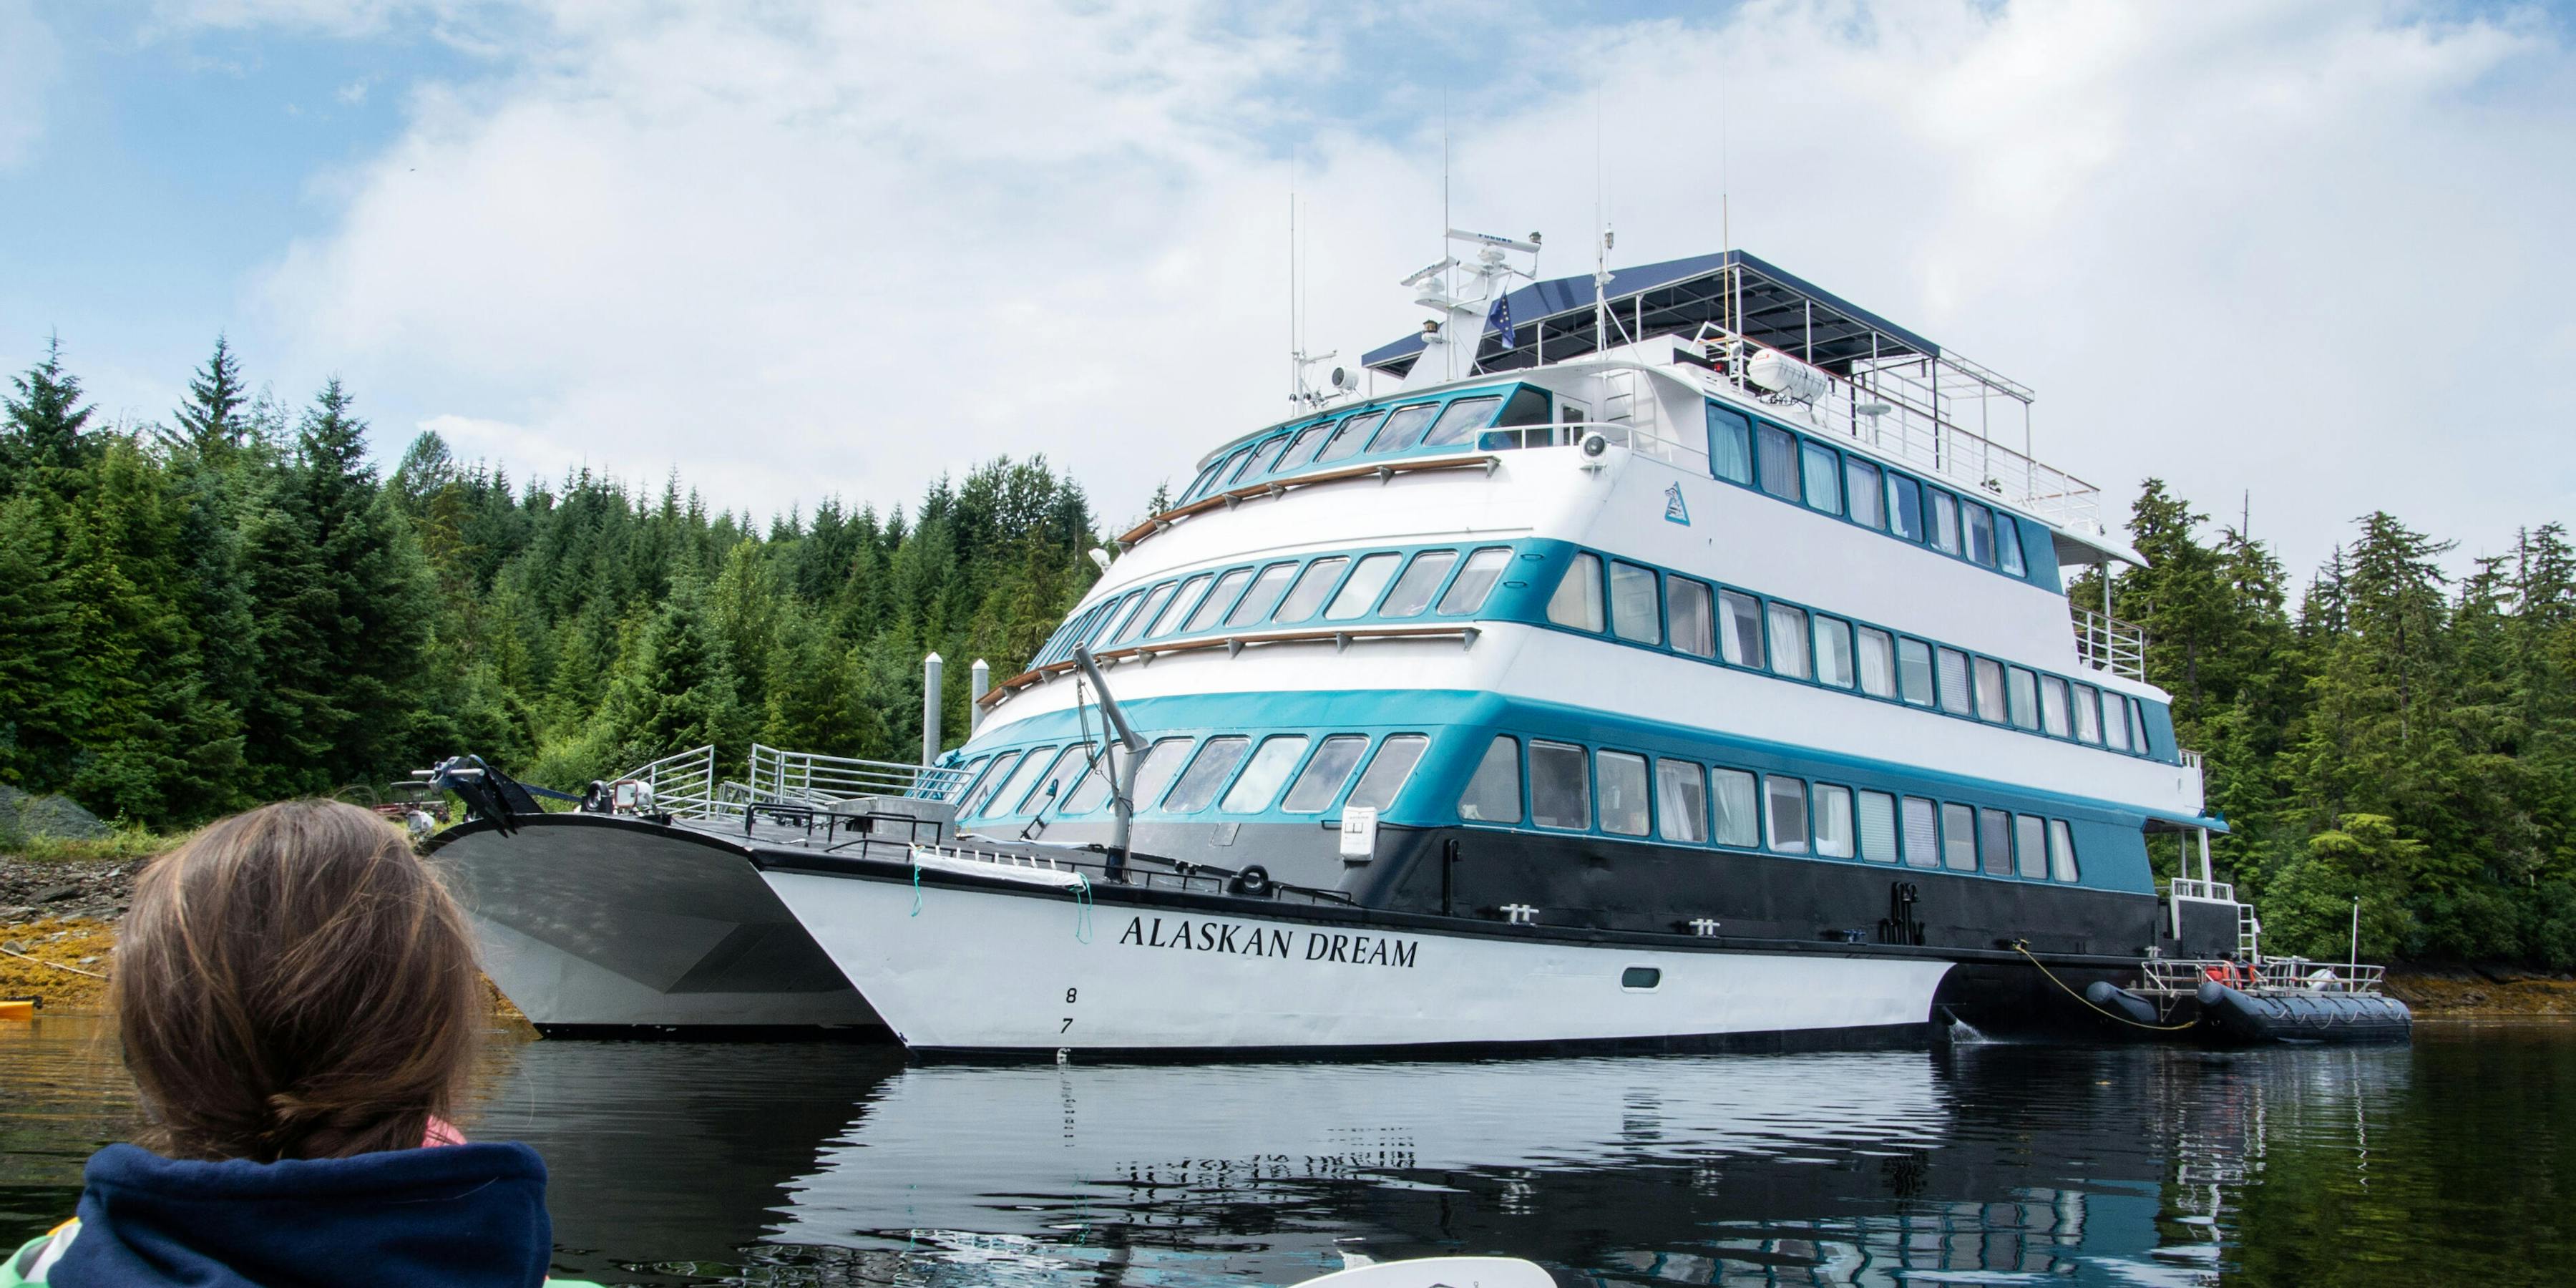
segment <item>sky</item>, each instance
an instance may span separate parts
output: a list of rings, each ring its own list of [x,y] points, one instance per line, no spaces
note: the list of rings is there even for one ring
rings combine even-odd
[[[2101,487],[2118,515],[2149,475],[2271,544],[2302,577],[2375,508],[2460,544],[2451,566],[2510,547],[2516,527],[2576,518],[2576,12],[2565,5],[2319,0],[1571,4],[1426,0],[1369,5],[610,0],[0,0],[0,367],[24,369],[52,334],[106,416],[165,422],[220,331],[279,399],[300,405],[332,374],[347,380],[387,465],[425,429],[521,478],[585,466],[655,489],[672,470],[716,507],[766,516],[831,496],[888,507],[996,455],[1045,456],[1118,527],[1211,446],[1287,414],[1289,193],[1302,212],[1304,341],[1351,357],[1419,325],[1400,277],[1441,255],[1443,193],[1456,226],[1549,236],[1544,274],[1576,273],[1603,218],[1631,264],[1741,247],[2035,389],[2036,455]]]

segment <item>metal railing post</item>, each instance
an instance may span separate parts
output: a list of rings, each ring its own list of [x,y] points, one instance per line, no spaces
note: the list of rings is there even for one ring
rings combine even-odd
[[[923,666],[923,719],[920,764],[925,767],[932,765],[939,754],[942,742],[941,723],[942,682],[943,660],[935,651],[925,655]]]
[[[985,714],[983,699],[987,695],[990,685],[990,669],[987,661],[980,658],[972,663],[970,670],[970,738],[978,731]]]

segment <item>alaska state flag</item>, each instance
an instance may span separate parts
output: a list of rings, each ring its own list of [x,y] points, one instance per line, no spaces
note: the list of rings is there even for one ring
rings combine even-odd
[[[1516,345],[1516,331],[1511,318],[1508,301],[1508,293],[1496,297],[1487,319],[1489,330],[1500,334],[1506,348]]]

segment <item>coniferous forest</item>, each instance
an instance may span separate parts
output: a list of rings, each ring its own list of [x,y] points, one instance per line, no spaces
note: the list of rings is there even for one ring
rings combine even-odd
[[[587,473],[517,481],[422,434],[388,472],[369,459],[357,397],[334,380],[297,408],[254,392],[235,354],[221,340],[165,424],[103,425],[56,347],[12,381],[0,434],[0,784],[68,795],[103,816],[168,829],[281,796],[376,789],[451,752],[472,751],[537,783],[568,786],[707,742],[736,764],[750,743],[897,761],[918,754],[922,654],[946,656],[945,735],[952,746],[966,730],[966,663],[985,657],[998,678],[1019,671],[1093,579],[1094,518],[1080,489],[1038,459],[995,461],[889,510],[832,500],[766,521],[710,509],[675,477],[653,492]],[[2257,898],[2272,949],[2341,958],[2358,896],[2364,957],[2487,961],[2576,970],[2576,555],[2561,524],[2546,523],[2452,577],[2448,545],[2384,512],[2361,516],[2326,565],[2295,581],[2267,548],[2147,480],[2130,531],[2150,567],[2122,569],[2107,589],[2114,613],[2148,630],[2148,677],[2172,693],[2179,741],[2206,754],[2209,803],[2232,827],[2213,847],[2220,874]],[[2069,594],[2099,609],[2107,587],[2087,576]],[[2156,862],[2171,874],[2184,852],[2162,837]]]

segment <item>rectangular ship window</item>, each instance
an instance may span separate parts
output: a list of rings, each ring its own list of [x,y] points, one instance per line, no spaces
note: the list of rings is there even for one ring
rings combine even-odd
[[[1992,512],[1982,504],[1963,502],[1962,508],[1966,531],[1968,555],[1972,561],[1987,567],[1994,567],[1997,561]]]
[[[1251,568],[1236,568],[1221,575],[1183,625],[1183,632],[1195,632],[1214,625],[1237,599],[1242,588],[1252,575]]]
[[[1398,450],[1412,446],[1416,432],[1431,418],[1439,404],[1433,403],[1421,403],[1407,406],[1394,411],[1380,430],[1370,439],[1367,449],[1370,453]]]
[[[1935,690],[1931,646],[1926,642],[1911,638],[1900,638],[1897,645],[1899,662],[1899,691],[1902,701],[1926,708],[1935,704]]]
[[[1672,577],[1666,610],[1671,647],[1684,653],[1703,658],[1714,657],[1716,650],[1711,589],[1707,584],[1682,577]]]
[[[1808,679],[1809,652],[1807,618],[1803,609],[1776,602],[1767,605],[1767,616],[1774,673],[1794,678]]]
[[[1368,743],[1366,735],[1342,734],[1325,738],[1298,776],[1280,807],[1283,812],[1314,813],[1326,809],[1348,781]]]
[[[1854,856],[1854,834],[1851,814],[1852,794],[1849,788],[1819,783],[1813,787],[1814,849],[1818,856],[1848,858]]]
[[[1712,403],[1706,405],[1708,447],[1712,476],[1749,487],[1753,481],[1752,459],[1750,453],[1750,422],[1745,416]]]
[[[1888,793],[1864,790],[1857,794],[1857,829],[1859,857],[1868,862],[1894,864],[1898,858],[1896,798]]]
[[[1978,811],[1979,827],[1979,849],[1985,874],[1997,876],[2011,875],[2012,857],[2009,830],[2010,815],[2004,810],[1983,808]]]
[[[1885,631],[1860,626],[1857,630],[1858,677],[1861,690],[1868,695],[1885,698],[1895,696],[1896,684],[1893,638]]]
[[[1974,660],[1976,687],[1977,713],[1981,719],[1996,723],[2004,723],[2008,720],[2002,664],[1992,659],[1980,657]]]
[[[1115,638],[1114,643],[1123,644],[1141,637],[1154,622],[1159,619],[1174,593],[1176,583],[1165,582],[1150,592],[1142,607],[1121,630]]]
[[[1207,739],[1163,804],[1165,811],[1175,813],[1195,813],[1209,805],[1246,755],[1250,740],[1242,736],[1223,736]]]
[[[2043,676],[2040,682],[2042,729],[2049,735],[2062,738],[2070,735],[2068,681],[2054,676]]]
[[[1469,615],[1479,611],[1513,554],[1509,547],[1489,546],[1474,550],[1434,610],[1439,614],[1447,616]]]
[[[1268,615],[1278,603],[1298,565],[1291,562],[1280,562],[1265,566],[1233,610],[1224,618],[1224,624],[1229,627],[1245,625],[1260,621]]]
[[[1950,870],[1972,872],[1976,870],[1977,860],[1975,810],[1965,804],[1942,803],[1941,815],[1944,867]]]
[[[1786,431],[1767,424],[1758,426],[1760,482],[1762,488],[1773,495],[1794,501],[1800,498],[1796,439]]]
[[[1598,555],[1578,552],[1571,560],[1563,579],[1553,594],[1548,606],[1549,622],[1596,634],[1603,629],[1602,578],[1602,562]]]
[[[1661,836],[1666,840],[1696,844],[1708,840],[1705,771],[1695,763],[1660,758],[1656,763],[1658,825]]]
[[[1353,417],[1343,423],[1341,428],[1317,454],[1316,463],[1325,464],[1342,460],[1357,454],[1387,413],[1378,411]]]
[[[1285,472],[1311,462],[1311,455],[1318,442],[1330,430],[1330,422],[1309,427],[1299,432],[1289,447],[1274,465],[1274,472]]]
[[[1969,660],[1965,653],[1945,647],[1938,650],[1941,709],[1953,714],[1966,715],[1972,714]]]
[[[2076,738],[2088,744],[2100,745],[2102,741],[2098,691],[2089,685],[2073,685],[2073,721]]]
[[[1469,441],[1486,423],[1502,399],[1496,397],[1464,398],[1451,402],[1424,437],[1422,446],[1450,446]]]
[[[2023,667],[2008,667],[2008,704],[2011,723],[2019,729],[2034,730],[2040,727],[2037,706],[2036,678],[2033,672]]]
[[[1764,666],[1763,632],[1759,602],[1751,596],[1732,591],[1721,591],[1719,597],[1723,623],[1721,635],[1724,659],[1729,664],[1759,669]]]
[[[1781,853],[1802,854],[1808,851],[1808,819],[1805,783],[1798,779],[1770,776],[1764,779],[1769,848]]]
[[[2046,879],[2049,870],[2045,848],[2045,821],[2037,816],[2014,815],[2016,873],[2020,878],[2036,880]]]
[[[1711,799],[1715,823],[1712,837],[1717,844],[1746,848],[1759,847],[1760,839],[1756,782],[1752,773],[1720,767],[1711,770]]]
[[[1811,508],[1836,515],[1841,512],[1839,456],[1833,449],[1816,444],[1801,442],[1805,503]]]
[[[1427,748],[1428,738],[1417,734],[1402,734],[1386,737],[1345,803],[1345,808],[1365,808],[1384,809],[1392,803]],[[1512,765],[1515,778],[1511,793],[1514,804],[1513,815],[1517,819],[1517,751],[1512,754]]]
[[[1817,679],[1831,687],[1850,689],[1855,683],[1855,670],[1850,625],[1841,619],[1819,614],[1814,617],[1813,637]]]
[[[1912,867],[1929,868],[1939,866],[1939,835],[1935,802],[1924,798],[1908,796],[1902,802],[1903,835],[1902,839],[1905,864]]]
[[[2115,693],[2105,692],[2103,696],[2102,711],[2107,745],[2113,750],[2130,751],[2130,740],[2125,697]]]
[[[1589,830],[1592,820],[1588,758],[1583,747],[1534,739],[1530,746],[1531,817],[1538,826],[1566,830]]]
[[[1877,467],[1856,457],[1845,456],[1846,492],[1850,519],[1874,529],[1882,527],[1882,491]]]
[[[2026,565],[2018,526],[2012,517],[1998,511],[1994,514],[1996,543],[2002,571],[2016,577],[2026,576]]]
[[[2146,714],[2141,700],[2130,697],[2127,701],[2130,711],[2130,725],[2132,733],[2132,749],[2135,754],[2146,755],[2153,753]]]
[[[1305,620],[1315,612],[1349,563],[1345,557],[1318,558],[1309,563],[1283,598],[1272,620],[1282,623],[1292,623]]]
[[[1661,643],[1661,613],[1658,577],[1654,570],[1614,559],[1610,571],[1611,593],[1611,619],[1614,632],[1621,639],[1649,644]]]
[[[1888,532],[1909,541],[1920,542],[1925,539],[1922,512],[1922,489],[1917,481],[1905,475],[1889,472],[1886,477]]]
[[[2050,820],[2048,826],[2048,846],[2052,879],[2061,882],[2073,883],[2080,879],[2071,837],[2070,825],[2064,820]]]
[[[1409,618],[1422,613],[1458,558],[1456,550],[1428,550],[1416,554],[1379,609],[1379,615],[1388,618]]]
[[[1927,488],[1932,544],[1943,552],[1954,555],[1962,555],[1962,547],[1957,502],[1949,494]]]
[[[1599,824],[1602,831],[1619,835],[1642,836],[1649,833],[1648,773],[1645,758],[1637,754],[1604,750],[1598,753],[1595,767],[1599,780]]]
[[[1327,620],[1345,620],[1367,614],[1382,589],[1386,586],[1402,556],[1394,553],[1377,553],[1363,557],[1326,609],[1324,615]]]
[[[1458,814],[1462,820],[1518,824],[1522,818],[1520,749],[1517,739],[1502,734],[1493,740],[1458,802]]]

